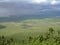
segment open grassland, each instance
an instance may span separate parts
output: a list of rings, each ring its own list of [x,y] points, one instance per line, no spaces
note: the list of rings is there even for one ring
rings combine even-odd
[[[17,36],[15,37],[19,36],[23,37],[21,36],[25,36],[34,35],[32,36],[37,35],[42,32],[46,32],[50,27],[54,28],[56,30],[60,30],[60,21],[49,19],[40,19],[42,20],[38,19],[29,19],[31,20],[27,20],[19,22],[4,22],[0,23],[0,25],[3,25],[7,27],[3,29],[0,29],[0,35],[11,36]]]
[[[39,33],[44,33],[48,31],[51,26],[55,31],[60,30],[60,21],[59,20],[51,19],[28,19],[30,20],[26,20],[18,22],[1,22],[0,25],[2,25],[6,26],[6,28],[0,29],[0,35],[2,36],[3,35],[7,37],[12,37],[18,42],[20,42],[20,40],[26,40],[27,43],[27,41],[29,36],[32,36],[33,38],[36,37],[37,37],[41,34]]]

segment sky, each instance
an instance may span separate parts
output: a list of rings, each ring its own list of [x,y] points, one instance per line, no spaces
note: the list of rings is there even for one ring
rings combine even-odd
[[[37,3],[38,4],[43,3],[47,3],[56,4],[60,3],[60,0],[0,0],[0,2],[16,2],[23,1],[31,3]]]
[[[17,15],[15,16],[20,15],[30,15],[37,14],[46,13],[49,12],[47,13],[54,12],[52,13],[56,12],[59,12],[60,14],[60,0],[0,0],[0,17],[10,16],[13,15]],[[53,12],[53,10],[54,10],[54,11]]]

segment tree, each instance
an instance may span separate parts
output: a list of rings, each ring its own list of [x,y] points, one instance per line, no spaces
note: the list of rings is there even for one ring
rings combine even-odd
[[[47,41],[45,40],[50,39],[50,33],[48,32],[44,34],[46,35],[45,36],[44,40]]]
[[[22,39],[22,43],[25,43],[24,39],[23,41]]]
[[[12,38],[10,38],[11,42],[13,42],[15,40]]]
[[[7,44],[10,45],[10,40],[7,40]]]
[[[49,28],[49,33],[52,34],[54,33],[54,29],[53,28]]]
[[[31,42],[33,38],[33,37],[30,36],[29,38],[29,42]]]
[[[39,40],[41,42],[43,42],[44,38],[43,35],[40,35]]]
[[[5,45],[5,36],[2,36],[1,39],[2,42],[0,43],[3,45]]]
[[[5,36],[2,36],[2,39],[5,39]]]

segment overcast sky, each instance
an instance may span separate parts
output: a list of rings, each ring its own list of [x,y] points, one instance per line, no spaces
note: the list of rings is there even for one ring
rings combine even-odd
[[[60,0],[0,0],[0,2],[16,2],[23,1],[31,3],[40,3],[38,4],[43,3],[48,3],[55,4],[60,3]]]
[[[47,12],[52,11],[54,11],[52,10],[59,12],[60,10],[60,0],[0,0],[0,17],[3,17],[13,15],[24,15],[28,14],[26,15],[34,14],[38,14],[43,13],[49,11]],[[43,6],[42,7],[42,5],[43,5]]]

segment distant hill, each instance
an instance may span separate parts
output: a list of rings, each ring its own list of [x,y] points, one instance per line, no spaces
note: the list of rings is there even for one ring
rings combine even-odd
[[[8,21],[6,22],[15,21],[20,21],[28,19],[40,19],[49,18],[53,18],[60,19],[59,16],[55,16],[54,14],[54,16],[50,15],[24,15],[20,16],[17,16],[19,17],[15,16],[5,17],[0,17],[0,22],[4,22]]]

